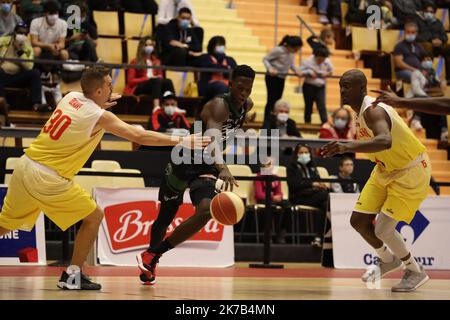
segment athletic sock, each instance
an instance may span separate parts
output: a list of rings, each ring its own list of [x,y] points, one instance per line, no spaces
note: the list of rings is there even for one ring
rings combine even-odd
[[[154,247],[150,247],[150,248],[146,250],[151,253],[162,254],[163,254],[171,249],[173,249],[173,246],[169,243],[167,239],[165,240],[164,240]]]
[[[421,272],[420,266],[419,265],[411,254],[410,253],[410,257],[406,260],[403,260],[404,264],[405,264],[406,268],[414,272]]]
[[[394,256],[388,247],[384,244],[383,245],[383,246],[377,249],[375,249],[378,255],[383,262],[388,263],[392,262],[394,260]]]

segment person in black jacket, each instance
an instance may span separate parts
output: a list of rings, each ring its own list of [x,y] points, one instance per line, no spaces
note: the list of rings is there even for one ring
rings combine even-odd
[[[287,176],[289,191],[289,201],[295,205],[306,205],[316,207],[320,209],[320,214],[314,215],[314,225],[316,236],[312,244],[314,246],[321,246],[324,230],[329,190],[327,184],[320,182],[316,182],[304,181],[305,178],[320,178],[318,171],[312,159],[312,152],[310,147],[304,144],[300,144],[296,146],[292,160],[287,169]]]
[[[275,103],[274,107],[274,111],[270,118],[269,125],[266,129],[270,131],[275,129],[279,129],[279,136],[284,137],[288,136],[301,137],[301,135],[298,129],[295,121],[289,117],[290,108],[290,104],[286,101],[280,99]]]

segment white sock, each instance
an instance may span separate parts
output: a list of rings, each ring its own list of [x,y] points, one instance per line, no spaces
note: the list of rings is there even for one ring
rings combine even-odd
[[[81,272],[81,270],[78,266],[74,265],[69,265],[67,268],[66,272],[70,275],[73,274]]]
[[[410,255],[410,258],[406,260],[403,260],[404,265],[405,263],[406,268],[414,272],[421,272],[420,266],[419,265],[416,261],[412,255]]]
[[[378,255],[383,262],[388,263],[392,262],[394,260],[394,256],[390,250],[387,246],[383,244],[383,246],[377,249],[375,249]]]

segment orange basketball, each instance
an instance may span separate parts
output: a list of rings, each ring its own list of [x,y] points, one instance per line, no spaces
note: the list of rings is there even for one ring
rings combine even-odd
[[[245,210],[243,201],[239,196],[232,192],[221,192],[215,196],[212,200],[210,205],[210,209],[213,219],[219,223],[223,225],[233,225],[239,222],[242,218]]]

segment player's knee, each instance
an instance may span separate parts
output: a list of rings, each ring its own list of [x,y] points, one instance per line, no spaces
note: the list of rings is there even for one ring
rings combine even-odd
[[[390,240],[389,239],[393,234],[394,232],[395,231],[385,226],[383,227],[377,223],[374,230],[376,237],[384,242],[386,242],[386,240]]]
[[[209,199],[205,199],[200,202],[197,207],[197,213],[199,216],[200,217],[207,221],[209,221],[210,218],[211,220],[210,204],[211,200]]]

